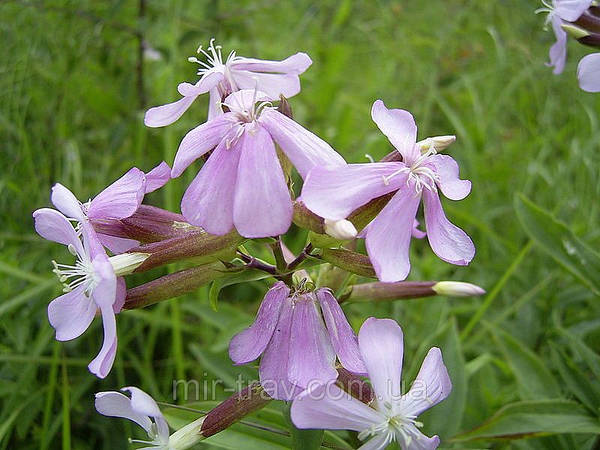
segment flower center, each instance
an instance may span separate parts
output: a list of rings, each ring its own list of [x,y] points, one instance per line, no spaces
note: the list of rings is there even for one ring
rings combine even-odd
[[[411,180],[414,184],[416,195],[420,195],[424,188],[433,191],[437,191],[436,182],[439,181],[439,177],[433,169],[424,165],[431,156],[436,154],[437,151],[432,143],[426,150],[421,150],[421,155],[412,162],[410,166],[403,167],[389,175],[382,177],[385,185],[388,186],[391,179],[400,174],[407,174],[408,176],[406,182],[407,186],[411,184]]]
[[[69,244],[68,248],[71,253],[77,255],[77,259],[74,265],[60,264],[55,261],[51,261],[54,267],[53,271],[59,280],[63,285],[63,292],[67,293],[82,285],[85,286],[84,294],[89,297],[91,293],[97,285],[99,280],[92,263],[89,259],[83,259],[78,255],[76,253],[73,246]]]
[[[417,440],[422,437],[418,430],[424,425],[420,422],[416,421],[416,416],[410,415],[397,414],[393,416],[389,416],[386,420],[359,433],[358,438],[364,440],[375,435],[386,434],[386,440],[385,445],[397,441],[403,444],[403,448],[408,447],[413,440]]]

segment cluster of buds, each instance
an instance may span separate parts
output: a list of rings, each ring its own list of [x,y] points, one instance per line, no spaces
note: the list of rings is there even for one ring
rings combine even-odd
[[[138,388],[126,388],[132,398],[117,392],[97,393],[96,408],[101,414],[131,419],[147,431],[151,447],[182,450],[224,429],[273,399],[292,401],[291,418],[297,427],[349,428],[359,432],[359,439],[369,440],[369,448],[382,448],[396,440],[404,448],[434,448],[440,440],[420,434],[415,416],[446,397],[452,387],[439,349],[431,349],[417,378],[427,392],[422,399],[412,390],[403,396],[399,389],[402,354],[402,330],[393,320],[366,319],[357,337],[346,318],[341,303],[390,301],[440,295],[458,297],[483,295],[484,290],[470,283],[450,281],[405,281],[410,272],[409,248],[412,240],[426,237],[437,257],[454,265],[468,265],[476,252],[470,237],[446,218],[439,195],[458,201],[470,194],[471,182],[459,178],[459,165],[451,156],[439,154],[456,141],[454,136],[435,136],[418,141],[416,124],[409,111],[387,108],[380,99],[374,102],[370,116],[395,149],[379,162],[348,164],[330,145],[295,121],[287,98],[300,92],[299,77],[313,62],[302,52],[281,61],[266,61],[230,54],[226,59],[212,40],[208,50],[198,49],[208,60],[190,59],[201,66],[199,82],[179,84],[180,101],[149,109],[144,120],[149,127],[165,126],[177,120],[200,94],[210,93],[208,121],[189,131],[181,142],[171,169],[164,161],[147,174],[135,167],[91,200],[81,203],[66,187],[56,184],[50,197],[56,209],[43,208],[34,212],[35,228],[42,237],[63,244],[76,259],[73,265],[55,263],[55,271],[66,292],[49,304],[48,315],[58,340],[71,340],[81,335],[100,311],[104,327],[104,344],[88,369],[102,379],[110,372],[117,350],[116,315],[130,309],[141,308],[189,293],[208,283],[233,283],[251,279],[267,279],[272,283],[251,326],[231,339],[229,354],[234,364],[245,364],[260,358],[260,382],[226,400],[211,412],[170,435],[168,426],[155,401]],[[163,186],[201,156],[206,162],[183,196],[180,214],[142,203],[145,194]],[[133,287],[124,278],[129,275],[184,261],[184,268]],[[293,223],[307,231],[307,244],[299,254],[291,253],[281,239]],[[334,415],[346,407],[362,418],[353,425]],[[265,245],[273,256],[260,259],[247,249]],[[294,192],[292,167],[304,181],[301,192]],[[318,424],[311,417],[317,408],[330,418]],[[425,232],[420,229],[416,214],[423,202]],[[366,254],[357,251],[356,240],[365,239]],[[373,389],[362,380],[370,377]]]

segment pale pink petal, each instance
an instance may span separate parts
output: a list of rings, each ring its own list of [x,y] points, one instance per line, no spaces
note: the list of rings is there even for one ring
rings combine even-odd
[[[232,69],[236,71],[239,70],[246,70],[254,72],[288,73],[302,74],[312,63],[311,58],[305,53],[299,52],[283,60],[279,61],[264,60],[242,57],[232,63]]]
[[[134,167],[113,183],[97,195],[90,203],[87,212],[88,218],[99,219],[119,219],[128,217],[134,214],[140,205],[144,197],[145,191],[145,173]]]
[[[233,362],[237,364],[244,364],[252,361],[259,357],[265,350],[272,336],[277,324],[281,307],[284,301],[290,293],[290,289],[281,281],[272,286],[265,296],[260,306],[254,323],[247,329],[234,336],[230,342],[229,349],[229,355]]]
[[[122,388],[121,391],[129,392],[131,395],[131,407],[135,412],[151,417],[162,417],[162,414],[156,402],[152,397],[142,390],[136,387],[131,386]]]
[[[352,164],[335,167],[315,167],[309,172],[302,189],[302,201],[314,213],[326,219],[338,220],[345,219],[355,210],[375,198],[396,190],[405,185],[407,177],[403,172],[389,178],[385,178],[407,167],[402,162],[389,162],[387,163]]]
[[[100,378],[105,378],[111,370],[116,355],[117,343],[116,321],[112,305],[105,307],[101,307],[102,318],[103,322],[104,336],[103,344],[97,356],[89,363],[88,368],[90,372]]]
[[[416,218],[413,223],[412,238],[421,239],[425,237],[427,233],[423,231],[418,228],[420,224],[420,223]]]
[[[408,185],[404,184],[373,221],[363,231],[367,251],[379,280],[386,282],[402,281],[407,277],[410,270],[409,251],[413,228],[414,220],[420,201],[420,196],[416,195],[413,184]]]
[[[81,241],[71,223],[65,216],[58,211],[48,208],[37,209],[33,214],[34,224],[37,233],[45,239],[65,245],[73,245],[78,254],[83,253],[83,247]]]
[[[115,314],[118,314],[122,309],[125,302],[126,294],[127,289],[126,286],[125,278],[121,277],[117,277],[116,282],[116,292],[115,301],[113,304],[113,310]]]
[[[87,220],[81,222],[81,233],[85,249],[86,257],[94,261],[96,273],[102,273],[105,278],[114,277],[114,273],[105,250],[101,243],[98,235],[89,221]]]
[[[600,53],[594,53],[586,56],[581,59],[578,65],[577,76],[580,88],[585,91],[595,93],[600,91]]]
[[[440,441],[438,436],[428,437],[415,428],[414,430],[413,428],[410,442],[404,444],[404,448],[407,450],[433,450],[438,448]]]
[[[452,200],[460,200],[466,197],[471,192],[471,182],[468,180],[461,180],[459,177],[459,168],[457,163],[451,156],[438,154],[430,157],[427,162],[427,165],[432,167],[434,171],[439,177],[437,184],[440,188],[443,194],[448,198]]]
[[[145,192],[146,194],[154,191],[162,187],[170,180],[171,176],[171,169],[166,162],[162,161],[159,165],[154,168],[149,172],[145,174],[146,176]]]
[[[302,177],[305,178],[312,167],[319,166],[339,166],[345,164],[345,160],[328,144],[320,138],[284,115],[273,109],[266,109],[259,118],[259,122],[263,124],[269,133],[281,148],[296,168]]]
[[[349,324],[338,302],[329,289],[320,289],[315,292],[320,303],[323,315],[331,341],[331,343],[343,367],[352,372],[366,376],[366,368],[363,362],[358,345],[357,338]]]
[[[419,155],[419,151],[416,145],[417,129],[413,116],[407,111],[399,109],[388,109],[382,100],[376,100],[372,106],[371,115],[373,120],[377,125],[382,133],[386,135],[393,146],[399,151],[403,158],[403,161],[410,166]]]
[[[360,432],[385,421],[385,417],[372,408],[361,402],[342,390],[333,383],[326,385],[316,386],[312,389],[306,391],[294,399],[290,411],[292,421],[297,428],[306,429],[324,429],[351,430]]]
[[[234,125],[235,118],[232,113],[228,113],[202,124],[188,132],[180,143],[173,165],[171,176],[176,177],[180,176],[187,167],[197,159],[217,146],[228,134]]]
[[[99,239],[103,246],[109,249],[112,253],[117,254],[125,253],[131,249],[136,247],[140,245],[140,242],[136,240],[125,238],[112,236],[100,233],[96,233]]]
[[[237,144],[228,149],[225,139],[217,147],[196,177],[188,187],[183,197],[181,205],[182,214],[190,224],[203,227],[209,234],[224,235],[233,229],[233,206],[238,164],[240,153]]]
[[[562,21],[558,16],[554,16],[552,20],[552,26],[557,41],[550,47],[549,54],[550,61],[546,65],[554,68],[552,73],[559,74],[563,72],[566,61],[567,49],[567,34],[561,27]]]
[[[80,203],[71,191],[59,183],[56,183],[51,190],[51,200],[55,207],[67,217],[81,220],[85,217]]]
[[[180,86],[179,90],[188,94],[178,101],[160,106],[151,108],[146,112],[144,120],[145,125],[149,127],[160,127],[168,125],[178,120],[200,94],[207,92],[218,84],[223,78],[223,74],[217,72],[213,72],[205,76],[194,86],[190,85]]]
[[[64,294],[53,300],[48,306],[48,318],[51,325],[56,331],[56,339],[59,341],[66,341],[74,339],[78,337],[88,328],[92,321],[97,310],[97,306],[93,300],[84,293],[86,287],[82,285],[72,291]]]
[[[240,235],[250,238],[256,238],[280,235],[288,230],[292,222],[293,208],[289,190],[271,137],[261,126],[247,125],[246,127],[255,127],[246,129],[241,137],[237,147],[241,153],[238,167],[235,191],[233,217],[235,227]]]
[[[359,332],[358,338],[360,351],[368,372],[370,380],[376,394],[376,399],[381,408],[385,404],[391,405],[394,410],[401,397],[401,379],[403,352],[403,334],[401,328],[393,319],[378,319],[371,317],[364,322]]]
[[[272,337],[261,359],[259,370],[260,381],[263,388],[268,395],[276,399],[289,401],[302,392],[304,390],[298,386],[293,385],[288,379],[288,367],[290,344],[290,338],[292,322],[293,307],[290,299],[286,299],[281,309],[279,320]]]
[[[136,423],[148,432],[151,430],[152,422],[148,416],[133,410],[131,403],[131,399],[123,394],[118,392],[100,392],[95,394],[95,407],[98,412],[104,416],[124,418],[128,419]]]
[[[335,368],[335,353],[333,349],[322,319],[317,308],[315,297],[313,293],[299,296],[294,307],[291,331],[289,358],[288,377],[290,382],[303,388],[309,388],[317,384],[325,384],[337,378],[338,374]]]
[[[208,113],[207,120],[210,121],[223,114],[223,110],[221,104],[222,100],[223,100],[217,88],[214,88],[209,91],[209,100]]]
[[[473,242],[465,232],[448,221],[445,215],[437,192],[432,192],[425,188],[423,192],[424,204],[424,212],[427,235],[431,248],[439,258],[447,262],[458,265],[467,265],[473,258],[475,254],[475,248]]]
[[[439,348],[433,347],[429,351],[424,360],[418,374],[409,391],[401,398],[399,407],[405,415],[419,416],[423,412],[447,398],[452,389],[452,384],[450,379]]]
[[[569,22],[574,22],[592,5],[592,0],[555,0],[554,5],[554,9],[553,13],[562,19]]]
[[[232,75],[239,89],[256,89],[266,94],[269,99],[274,100],[280,100],[280,95],[289,98],[299,93],[301,89],[299,77],[295,74],[258,73],[244,70],[236,70]]]
[[[389,438],[387,434],[377,434],[369,439],[366,443],[360,446],[357,450],[378,450],[385,449],[389,444]],[[413,450],[409,448],[408,450]]]

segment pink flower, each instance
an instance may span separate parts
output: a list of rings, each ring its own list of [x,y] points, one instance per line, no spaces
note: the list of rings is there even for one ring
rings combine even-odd
[[[292,200],[275,148],[276,142],[304,179],[310,169],[316,166],[345,165],[344,159],[324,141],[278,111],[267,102],[256,103],[269,97],[252,89],[233,92],[225,101],[229,111],[191,130],[181,141],[172,169],[172,176],[177,177],[196,159],[214,149],[208,160],[185,192],[181,205],[182,214],[189,223],[202,227],[211,234],[224,235],[235,227],[242,236],[254,238],[278,235],[287,232],[292,220]]]
[[[445,399],[450,394],[452,387],[440,350],[435,347],[430,349],[410,390],[403,396],[401,390],[401,378],[403,354],[403,335],[401,329],[394,320],[369,318],[365,321],[360,330],[358,338],[360,352],[365,363],[371,383],[375,391],[376,397],[372,407],[365,404],[343,391],[333,383],[308,390],[295,398],[291,408],[291,419],[297,428],[340,429],[357,431],[359,439],[368,441],[358,448],[365,450],[376,450],[383,449],[394,441],[404,450],[422,450],[435,449],[439,444],[439,436],[427,437],[418,430],[423,425],[416,420],[421,413]]]
[[[98,355],[88,366],[89,370],[98,377],[103,378],[110,372],[116,354],[117,340],[115,314],[121,310],[125,297],[125,279],[116,276],[113,267],[96,234],[88,221],[82,221],[80,229],[83,241],[78,235],[68,219],[58,211],[47,208],[34,211],[35,229],[43,238],[66,245],[71,253],[77,258],[74,265],[56,264],[54,271],[64,285],[65,294],[58,297],[49,304],[48,315],[50,323],[56,331],[56,340],[67,341],[77,338],[88,328],[99,309],[102,317],[104,332],[104,342]]]
[[[577,72],[578,81],[581,89],[587,92],[600,92],[600,53],[594,53],[586,56],[581,59],[578,65]]]
[[[197,52],[207,58],[206,62],[201,61],[194,57],[188,59],[193,62],[198,63],[201,67],[198,72],[201,77],[197,84],[183,83],[179,84],[178,89],[183,98],[175,102],[149,109],[145,116],[145,124],[150,127],[160,127],[168,125],[179,119],[199,95],[210,92],[208,121],[223,113],[221,106],[221,101],[234,91],[246,89],[255,89],[266,94],[269,100],[278,100],[281,94],[288,98],[293,96],[300,92],[300,85],[299,76],[313,63],[306,53],[298,53],[280,61],[270,61],[236,56],[235,51],[231,52],[224,62],[221,53],[221,46],[215,46],[212,38],[207,52],[200,47]]]
[[[448,221],[442,208],[438,193],[438,187],[449,200],[461,200],[470,193],[471,183],[458,177],[459,169],[455,160],[449,156],[437,154],[434,144],[429,144],[424,152],[416,141],[417,128],[410,112],[397,109],[387,109],[381,100],[377,100],[372,106],[372,118],[391,143],[402,154],[403,161],[345,165],[337,167],[318,166],[311,170],[305,181],[301,198],[308,208],[325,219],[338,220],[348,217],[354,210],[375,198],[391,192],[397,192],[375,219],[359,235],[365,238],[367,250],[379,279],[386,282],[400,281],[406,278],[410,270],[409,251],[411,237],[423,237],[415,225],[415,217],[422,198],[424,203],[424,213],[427,236],[432,249],[443,260],[453,264],[466,265],[472,260],[476,249],[465,232]]]
[[[81,224],[89,219],[99,221],[121,219],[129,217],[135,213],[141,204],[145,194],[153,191],[163,186],[170,178],[170,168],[165,162],[161,162],[158,166],[146,174],[139,169],[134,167],[92,199],[84,203],[80,202],[70,190],[58,183],[52,187],[51,200],[56,208],[69,218]],[[103,245],[114,253],[122,253],[139,245],[138,241],[98,233],[97,235]]]
[[[290,400],[304,390],[337,379],[338,374],[335,368],[336,354],[344,368],[359,374],[367,372],[359,354],[356,338],[337,301],[328,289],[320,289],[315,292],[302,292],[290,294],[290,289],[282,282],[278,282],[267,293],[260,307],[255,320],[251,327],[234,336],[230,344],[229,353],[232,360],[237,364],[244,364],[255,360],[262,354],[259,373],[262,386],[271,397],[284,400]]]

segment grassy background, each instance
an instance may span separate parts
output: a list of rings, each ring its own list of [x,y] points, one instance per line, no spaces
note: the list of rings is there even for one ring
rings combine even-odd
[[[514,214],[513,197],[519,191],[555,214],[593,247],[599,245],[599,97],[578,90],[575,74],[576,62],[587,50],[572,44],[565,74],[556,78],[544,64],[553,36],[542,31],[543,18],[532,13],[539,4],[520,0],[488,1],[236,1],[148,1],[142,16],[137,1],[1,1],[2,50],[0,54],[0,274],[0,448],[127,448],[126,437],[138,432],[128,423],[99,416],[93,409],[93,392],[137,384],[158,399],[172,402],[172,379],[224,379],[227,388],[240,372],[247,378],[256,377],[256,368],[232,368],[226,354],[228,339],[250,322],[267,284],[259,282],[224,290],[217,314],[208,307],[207,288],[175,301],[119,316],[119,349],[114,370],[106,380],[96,380],[85,367],[99,348],[102,330],[98,320],[83,337],[68,343],[56,343],[46,317],[47,303],[60,291],[50,272],[50,259],[65,257],[61,249],[36,237],[32,228],[31,211],[49,204],[49,187],[59,180],[83,199],[91,197],[133,165],[147,171],[163,158],[171,164],[180,137],[205,117],[206,99],[197,102],[181,120],[166,129],[145,129],[142,120],[144,107],[177,99],[176,83],[195,80],[195,66],[185,59],[214,35],[226,52],[235,48],[240,55],[280,59],[300,50],[309,53],[315,63],[302,78],[303,92],[291,101],[297,120],[332,144],[350,162],[365,162],[365,152],[378,159],[391,149],[369,118],[372,101],[382,97],[388,106],[408,109],[415,115],[421,137],[454,133],[459,141],[448,150],[460,163],[462,176],[473,181],[473,193],[461,203],[445,202],[447,215],[473,237],[478,253],[470,267],[458,268],[439,261],[424,242],[413,244],[413,270],[409,279],[447,279],[471,281],[485,287],[491,294],[483,299],[426,299],[380,305],[350,305],[345,309],[355,328],[369,315],[396,318],[405,330],[407,382],[413,377],[427,348],[439,343],[451,368],[456,391],[445,409],[429,418],[426,429],[445,438],[476,426],[512,401],[572,395],[560,380],[553,391],[542,383],[529,383],[508,344],[543,362],[544,374],[559,380],[550,344],[569,352],[561,330],[598,352],[600,331],[598,298],[530,242]],[[518,442],[459,444],[482,448],[587,448],[591,436],[541,438]],[[147,202],[175,210],[194,169],[148,198]],[[159,60],[146,59],[139,73],[139,36],[161,56]],[[257,448],[279,448],[262,433],[253,433]],[[222,385],[215,390],[218,399],[225,395]],[[255,441],[243,440],[246,449]],[[299,235],[291,245],[301,245]]]

